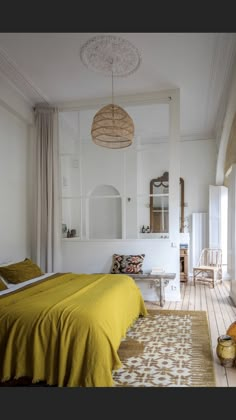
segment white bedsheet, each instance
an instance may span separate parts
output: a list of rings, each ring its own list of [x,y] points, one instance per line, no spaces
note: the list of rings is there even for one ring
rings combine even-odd
[[[9,287],[8,289],[1,291],[0,292],[0,296],[6,294],[13,292],[15,290],[20,289],[25,286],[29,284],[34,283],[38,281],[48,277],[56,273],[47,273],[43,275],[17,284],[11,284],[9,283],[8,287]]]

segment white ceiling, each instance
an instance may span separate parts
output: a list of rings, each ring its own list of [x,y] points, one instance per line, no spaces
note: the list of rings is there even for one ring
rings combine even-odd
[[[180,88],[181,120],[181,133],[182,139],[203,139],[216,138],[216,130],[222,120],[225,108],[227,92],[236,55],[236,33],[111,33],[128,40],[139,50],[141,57],[141,64],[138,71],[126,77],[114,78],[114,89],[115,97],[122,95],[149,93],[176,88]],[[96,98],[102,98],[111,96],[111,79],[99,73],[94,72],[85,67],[80,58],[80,49],[87,40],[99,34],[93,33],[0,33],[0,73],[10,81],[32,106],[39,102],[47,102],[51,104],[59,104]],[[150,130],[151,118],[148,122]],[[140,123],[140,131],[144,130]],[[155,135],[154,128],[151,134]]]

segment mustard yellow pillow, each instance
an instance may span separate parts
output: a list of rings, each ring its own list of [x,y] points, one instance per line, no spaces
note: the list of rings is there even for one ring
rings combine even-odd
[[[2,291],[8,289],[8,288],[2,280],[0,277],[0,291]]]
[[[23,282],[42,275],[44,274],[41,270],[39,266],[31,261],[31,260],[27,258],[23,261],[5,266],[0,266],[0,275],[8,282],[16,284]]]

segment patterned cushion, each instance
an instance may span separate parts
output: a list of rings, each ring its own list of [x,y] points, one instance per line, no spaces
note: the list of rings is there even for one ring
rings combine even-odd
[[[145,254],[133,255],[127,255],[113,254],[113,263],[111,273],[116,274],[124,273],[129,274],[141,274],[143,273],[142,269],[142,265],[144,260]]]

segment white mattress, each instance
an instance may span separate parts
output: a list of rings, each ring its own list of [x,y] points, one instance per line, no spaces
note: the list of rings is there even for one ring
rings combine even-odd
[[[32,283],[36,283],[38,281],[48,277],[54,274],[55,273],[47,273],[43,275],[42,276],[36,277],[32,279],[16,284],[9,283],[8,286],[9,288],[5,290],[1,291],[0,292],[0,296],[6,294],[8,294],[18,289],[20,289],[25,286]]]

